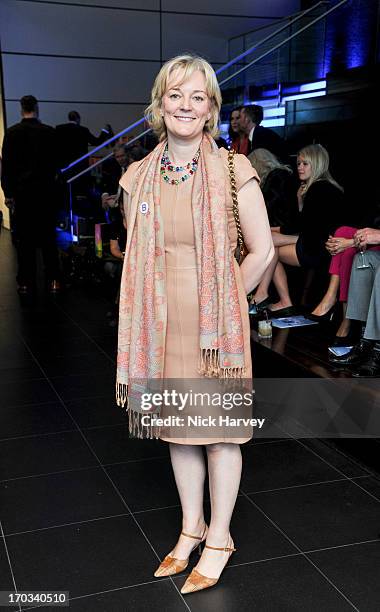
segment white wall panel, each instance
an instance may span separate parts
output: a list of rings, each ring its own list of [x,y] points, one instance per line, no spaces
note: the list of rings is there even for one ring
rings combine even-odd
[[[151,84],[159,67],[157,63],[121,62],[99,60],[95,61],[91,60],[54,58],[27,56],[3,56],[5,99],[18,99],[24,95],[31,93],[41,100],[100,102],[140,102],[145,103],[149,98]],[[23,78],[18,78],[21,73]]]
[[[40,105],[43,121],[54,124],[64,121],[68,111],[76,107],[83,115],[85,124],[95,131],[108,120],[117,131],[140,116],[148,100],[153,80],[159,68],[160,52],[160,23],[162,23],[162,52],[164,60],[184,51],[196,52],[208,58],[216,67],[227,60],[227,39],[269,22],[259,17],[281,17],[299,9],[300,0],[195,0],[189,5],[179,4],[177,0],[88,0],[66,0],[61,4],[47,0],[36,2],[32,0],[0,0],[0,35],[2,41],[5,95],[7,102],[7,125],[19,120],[19,97],[31,92],[42,101]],[[141,61],[117,61],[107,58],[122,58]],[[206,17],[204,13],[223,14],[219,17]],[[246,18],[239,15],[257,15],[259,18]],[[201,15],[188,15],[180,12],[197,12]],[[70,58],[60,58],[55,55],[74,56]],[[159,9],[161,3],[163,12],[160,20]],[[133,103],[120,106],[119,102]],[[76,56],[88,56],[84,60]],[[176,14],[164,13],[173,10]],[[44,54],[40,57],[32,54]]]
[[[189,51],[198,53],[212,62],[228,62],[228,37],[238,35],[262,24],[261,20],[236,18],[232,20],[227,17],[212,18],[200,15],[182,15],[164,14],[162,18],[163,36],[163,56],[165,60],[182,52]]]
[[[150,59],[159,59],[160,38],[159,25],[159,14],[129,11],[108,10],[99,8],[87,8],[75,6],[30,3],[6,0],[1,0],[1,12],[0,29],[3,52],[19,52],[72,55]]]
[[[289,14],[298,10],[300,5],[300,0],[261,0],[192,0],[191,4],[178,3],[178,0],[162,0],[162,11],[180,11],[206,13],[215,13],[253,15],[282,15]],[[94,5],[111,8],[115,7],[131,9],[159,10],[160,6],[160,0],[64,0],[66,4],[84,4],[89,6]],[[11,0],[21,4],[32,4],[31,0]],[[39,0],[39,3],[50,4],[50,0]]]
[[[236,0],[192,0],[190,4],[179,3],[178,0],[162,0],[162,10],[183,11],[188,11],[196,13],[207,13],[236,15],[253,16],[281,16],[288,15],[299,10],[300,4],[300,0]]]
[[[131,9],[135,8],[140,9],[155,10],[159,10],[160,0],[64,0],[66,4],[84,4],[89,6],[94,5],[105,7],[105,8],[110,7],[112,8],[115,7]],[[51,3],[51,0],[39,0],[39,2],[48,4]],[[30,3],[30,0],[12,0],[14,1],[21,2]]]
[[[88,127],[96,135],[106,123],[110,123],[115,133],[120,131],[143,116],[145,106],[137,105],[95,105],[77,104],[73,105],[62,103],[40,103],[40,117],[43,122],[49,125],[55,125],[67,122],[67,115],[70,110],[76,110],[80,113],[82,120],[82,124]],[[9,126],[20,121],[20,106],[18,102],[7,102],[6,105],[7,118]]]

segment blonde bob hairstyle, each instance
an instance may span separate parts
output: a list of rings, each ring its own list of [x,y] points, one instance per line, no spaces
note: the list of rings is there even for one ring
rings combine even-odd
[[[282,169],[292,173],[292,168],[288,165],[282,164],[278,158],[274,154],[268,150],[264,148],[259,148],[254,150],[249,154],[248,158],[250,162],[253,167],[257,172],[259,176],[261,181],[261,185],[263,186],[270,172],[275,169]]]
[[[303,147],[297,154],[297,161],[301,158],[309,163],[311,168],[311,176],[306,182],[305,189],[303,193],[303,197],[307,191],[314,182],[324,180],[329,182],[343,192],[343,188],[334,180],[329,171],[329,155],[326,149],[321,144],[313,144]]]
[[[200,70],[204,74],[206,83],[206,92],[210,102],[210,108],[211,118],[205,124],[204,130],[208,132],[213,138],[217,137],[219,133],[218,125],[222,99],[218,82],[214,71],[210,64],[201,57],[188,54],[177,56],[166,62],[161,68],[155,80],[151,94],[151,103],[145,111],[145,119],[161,141],[167,136],[166,126],[161,113],[162,103],[162,99],[167,89],[168,83],[171,75],[175,70],[180,69],[184,71],[180,82],[175,85],[179,85],[187,80],[196,70]]]

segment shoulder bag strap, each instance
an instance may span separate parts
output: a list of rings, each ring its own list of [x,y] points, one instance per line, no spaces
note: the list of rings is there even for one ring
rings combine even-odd
[[[233,213],[235,221],[237,232],[237,248],[235,252],[235,256],[239,264],[240,264],[244,256],[245,247],[241,228],[239,214],[235,172],[234,161],[234,155],[235,153],[233,149],[228,149],[228,163],[230,183],[231,190],[231,194],[233,205]]]

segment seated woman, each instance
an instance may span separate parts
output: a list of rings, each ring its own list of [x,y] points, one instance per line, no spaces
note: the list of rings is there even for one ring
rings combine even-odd
[[[329,319],[336,304],[339,290],[339,301],[342,302],[343,310],[343,319],[336,333],[336,337],[334,345],[342,345],[352,341],[354,337],[351,331],[351,325],[350,320],[346,317],[347,299],[353,259],[357,251],[357,238],[361,231],[356,228],[348,226],[338,227],[333,237],[331,235],[326,243],[326,248],[332,257],[329,271],[330,275],[330,280],[328,288],[321,301],[309,317],[316,321],[323,321]],[[380,205],[378,205],[363,225],[376,227],[380,226]],[[380,250],[380,246],[373,245],[366,248],[377,251]]]
[[[231,111],[230,118],[230,122],[228,134],[229,134],[229,140],[231,148],[237,153],[247,155],[249,150],[249,144],[248,137],[245,133],[240,130],[240,125],[239,120],[241,107],[237,107]]]
[[[298,203],[300,213],[298,235],[284,233],[284,228],[272,228],[272,236],[275,248],[275,255],[256,291],[255,298],[256,305],[259,309],[267,306],[271,303],[268,297],[269,284],[273,281],[279,296],[279,301],[270,307],[270,311],[275,312],[277,316],[286,316],[292,313],[292,303],[289,293],[287,278],[283,264],[306,268],[317,268],[327,263],[328,257],[325,247],[325,243],[330,235],[341,225],[344,212],[344,199],[343,190],[340,186],[332,177],[329,171],[329,155],[325,148],[318,144],[312,144],[300,150],[297,156],[297,165],[298,173],[301,183],[297,193]]]
[[[282,163],[273,153],[266,149],[262,148],[258,148],[251,152],[248,158],[259,176],[261,181],[260,185],[264,198],[270,224],[273,230],[279,231],[280,227],[287,228],[286,233],[292,234],[298,232],[299,218],[299,212],[297,202],[297,183],[294,177],[291,167]]]

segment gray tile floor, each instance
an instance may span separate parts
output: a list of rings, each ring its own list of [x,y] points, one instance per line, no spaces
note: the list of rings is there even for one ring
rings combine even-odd
[[[180,527],[180,507],[164,442],[129,440],[123,412],[113,402],[116,331],[106,326],[107,301],[77,287],[56,299],[40,298],[34,303],[22,304],[15,290],[15,256],[8,231],[0,235],[0,527],[0,590],[70,591],[70,609],[81,612],[166,611],[297,611],[378,611],[380,607],[380,475],[319,441],[288,440],[261,441],[243,446],[244,472],[231,530],[238,549],[215,588],[183,598],[179,591],[185,576],[154,580],[153,569],[175,543]]]

